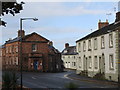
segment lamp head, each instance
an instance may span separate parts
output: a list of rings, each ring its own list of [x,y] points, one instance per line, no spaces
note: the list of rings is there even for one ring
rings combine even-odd
[[[38,19],[37,18],[33,18],[34,21],[38,21]]]

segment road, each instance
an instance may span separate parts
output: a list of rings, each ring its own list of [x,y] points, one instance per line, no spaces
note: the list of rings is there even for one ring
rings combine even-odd
[[[57,88],[55,89],[60,88],[65,88],[65,86],[71,82],[72,82],[77,85],[78,85],[79,88],[116,88],[117,86],[118,85],[113,85],[109,84],[111,85],[108,84],[100,83],[85,81],[77,80],[69,78],[66,76],[72,73],[74,73],[76,72],[72,70],[68,70],[70,71],[59,73],[47,73],[31,72],[23,72],[23,84],[25,87],[34,88]],[[20,83],[20,78],[19,81]]]

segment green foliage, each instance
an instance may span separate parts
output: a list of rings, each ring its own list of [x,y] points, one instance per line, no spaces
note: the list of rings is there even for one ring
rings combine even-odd
[[[74,90],[78,88],[78,85],[74,84],[76,83],[71,82],[67,84],[66,83],[65,88],[68,88],[70,90]]]
[[[2,84],[3,82],[2,86],[3,90],[5,89],[9,90],[10,88],[14,88],[13,89],[17,87],[18,83],[17,85],[17,80],[18,78],[15,72],[5,72],[2,77],[2,81],[3,79]]]
[[[13,14],[11,15],[16,16],[14,15],[20,13],[21,10],[23,10],[23,6],[21,6],[25,3],[23,2],[22,1],[19,5],[17,2],[0,2],[2,6],[2,11],[0,11],[0,15],[4,16],[6,14]],[[6,26],[6,22],[1,20],[0,23],[0,25]]]

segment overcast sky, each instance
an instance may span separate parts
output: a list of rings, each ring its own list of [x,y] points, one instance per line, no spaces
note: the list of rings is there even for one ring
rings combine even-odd
[[[21,13],[13,17],[12,15],[5,15],[2,19],[6,21],[7,21],[7,27],[2,27],[2,31],[0,31],[0,34],[2,34],[2,42],[0,42],[2,44],[7,40],[10,38],[14,39],[17,35],[17,32],[20,26],[19,23],[21,17],[35,17],[39,19],[37,22],[30,20],[23,21],[23,28],[27,34],[34,32],[36,32],[46,38],[52,41],[53,41],[54,46],[59,50],[61,51],[64,49],[64,45],[65,43],[69,43],[71,46],[76,45],[75,41],[92,32],[96,30],[97,30],[98,22],[100,18],[102,22],[103,21],[106,21],[107,18],[109,22],[112,23],[115,21],[115,15],[117,11],[117,2],[90,2],[92,0],[87,0],[88,2],[25,2],[24,9]],[[110,14],[108,13],[112,13],[111,15],[107,15],[105,14]],[[116,7],[116,12],[114,8],[114,7]]]

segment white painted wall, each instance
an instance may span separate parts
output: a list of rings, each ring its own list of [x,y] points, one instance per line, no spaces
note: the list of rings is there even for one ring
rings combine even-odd
[[[83,61],[84,63],[83,59],[84,55],[88,58],[90,55],[92,58],[92,68],[90,69],[88,69],[88,71],[92,71],[95,72],[93,71],[97,72],[100,70],[98,69],[100,68],[96,69],[94,67],[94,56],[97,56],[97,60],[100,60],[99,59],[99,56],[102,56],[102,53],[104,53],[105,59],[105,73],[111,73],[115,74],[117,71],[116,67],[117,67],[116,61],[117,63],[116,58],[116,53],[115,55],[116,49],[116,32],[114,32],[116,31],[112,32],[113,36],[113,48],[109,48],[109,33],[104,35],[101,35],[104,36],[105,42],[105,49],[101,49],[101,37],[102,36],[99,36],[97,38],[97,43],[98,41],[97,46],[97,50],[94,50],[94,38],[91,38],[92,41],[91,42],[92,50],[90,51],[88,51],[88,41],[89,39],[84,41],[86,41],[86,50],[87,51],[83,52],[83,41],[85,40],[77,42],[76,44],[76,48],[78,53],[77,60],[76,59],[77,63],[77,69],[75,70],[79,71],[83,71]],[[109,67],[109,55],[112,54],[113,54],[114,62],[114,70],[110,70]],[[81,43],[81,52],[78,51],[79,49],[78,44]],[[81,57],[81,64],[79,58],[79,57]],[[82,65],[82,67],[81,68],[78,66]],[[98,61],[98,63],[99,63],[100,62]],[[99,64],[98,65],[98,68],[99,66]]]
[[[76,58],[77,60],[76,55],[62,55],[62,59],[64,63],[65,68],[74,69],[76,69],[76,64],[74,67],[73,62],[77,63],[76,62]],[[74,59],[74,57],[75,57],[75,58]],[[67,63],[66,64],[66,62],[67,62]],[[70,62],[70,63],[69,64],[69,62]]]

